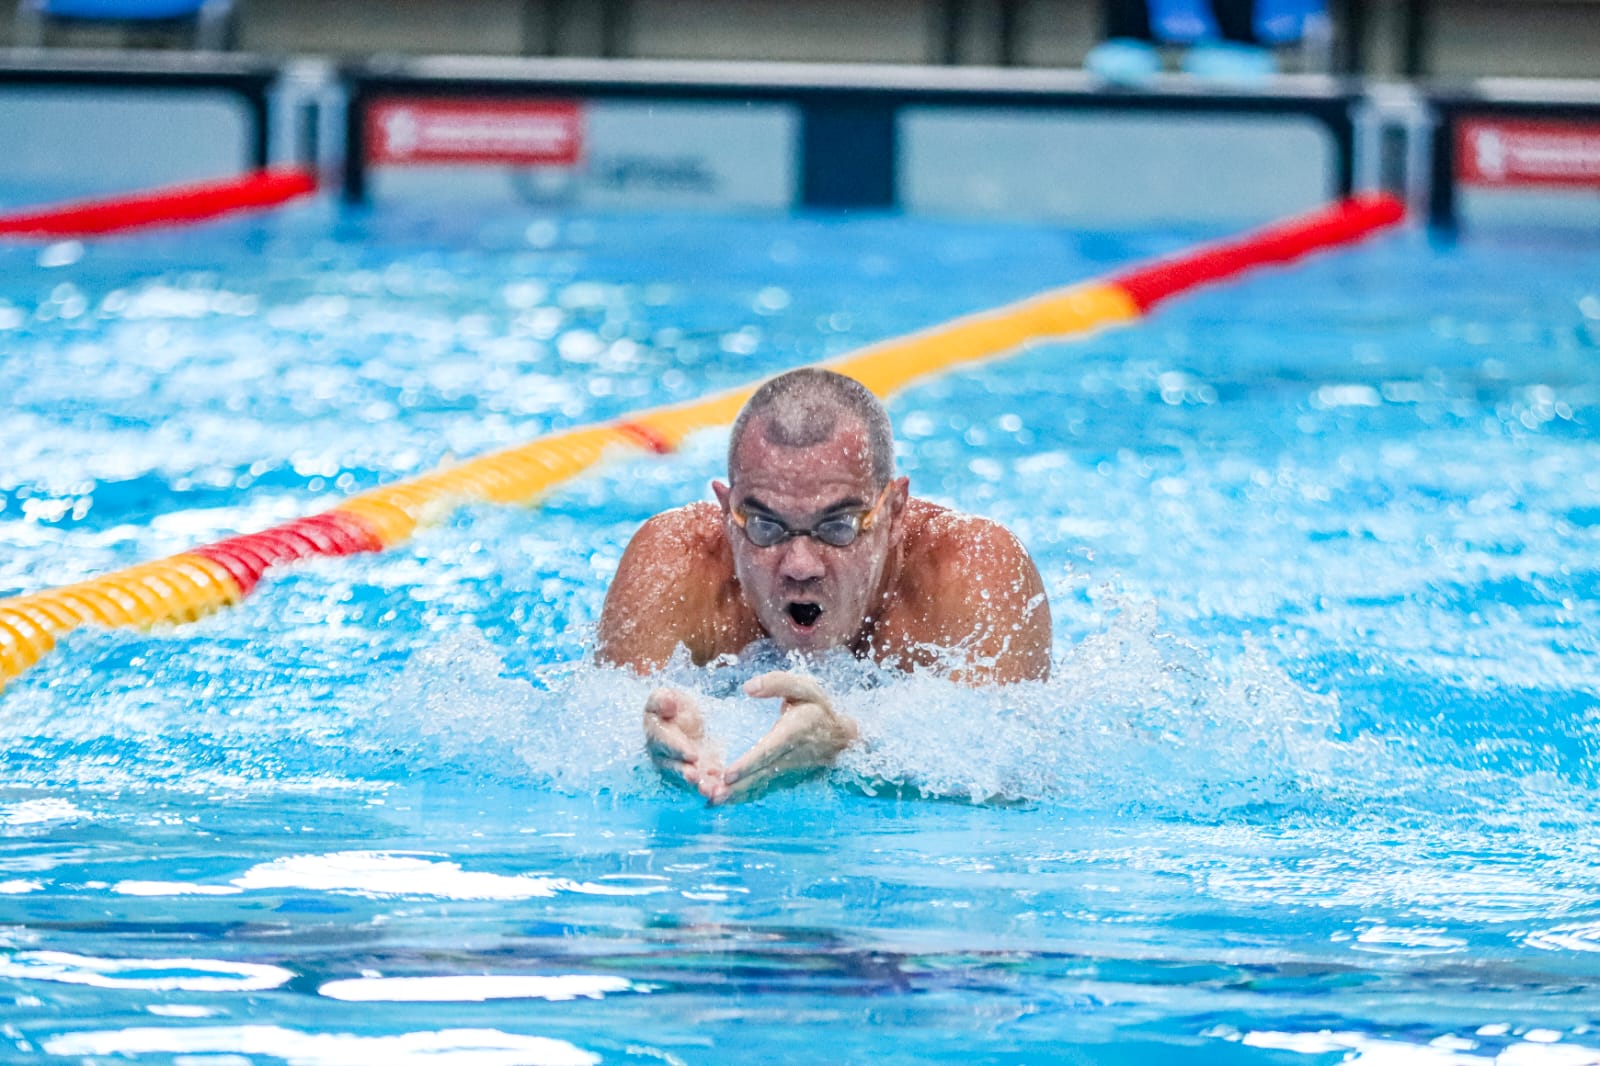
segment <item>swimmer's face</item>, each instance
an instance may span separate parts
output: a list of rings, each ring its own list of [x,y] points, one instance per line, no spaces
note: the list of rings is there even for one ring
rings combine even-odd
[[[730,472],[731,486],[715,483],[742,593],[773,640],[783,649],[808,652],[849,645],[858,637],[881,598],[887,563],[902,539],[908,480],[893,479],[886,488],[873,482],[866,432],[854,419],[841,419],[833,437],[819,444],[798,449],[768,442],[759,421],[747,426],[734,450]],[[759,547],[746,532],[751,519],[775,520],[789,529],[811,529],[837,535],[839,521],[868,512],[877,502],[877,510],[851,543],[839,547],[814,536],[789,536],[768,547]]]

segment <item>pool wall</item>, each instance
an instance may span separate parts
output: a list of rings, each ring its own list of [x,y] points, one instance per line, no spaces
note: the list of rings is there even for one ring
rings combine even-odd
[[[313,162],[352,200],[501,201],[564,208],[788,212],[797,209],[891,210],[947,217],[1009,218],[1093,227],[1257,224],[1354,191],[1384,189],[1403,194],[1416,213],[1442,228],[1503,220],[1600,227],[1600,82],[1486,80],[1454,86],[1392,85],[1316,76],[1281,77],[1254,86],[1226,86],[1173,75],[1135,89],[1113,88],[1081,72],[976,68],[431,57],[346,63],[225,55],[12,53],[0,56],[0,133],[20,150],[0,161],[0,192],[8,208],[31,206],[41,197],[125,193],[164,182],[219,178],[268,162]]]
[[[216,54],[49,53],[0,53],[0,134],[23,149],[0,160],[0,203],[15,210],[49,197],[118,194],[169,182],[220,178],[272,162],[313,162],[352,202],[489,200],[584,210],[884,210],[960,218],[1008,218],[1098,227],[1258,224],[1358,190],[1394,189],[1436,227],[1502,220],[1600,227],[1600,82],[1478,82],[1452,86],[1387,85],[1311,75],[1233,87],[1170,74],[1131,91],[1068,70],[485,58],[368,59],[348,64]]]
[[[23,197],[41,190],[67,196],[130,192],[158,184],[226,177],[265,164],[287,146],[273,144],[273,123],[281,112],[272,97],[286,77],[283,65],[265,59],[235,55],[130,57],[107,53],[52,54],[16,52],[0,60],[0,142],[10,147],[0,162],[0,194],[9,209],[29,205]]]
[[[505,166],[480,166],[476,192],[591,208],[631,204],[674,209],[710,202],[746,208],[903,210],[927,214],[1047,219],[1094,225],[1187,222],[1259,222],[1309,208],[1352,190],[1356,96],[1331,79],[1288,79],[1280,92],[1103,91],[1086,75],[1055,72],[913,70],[567,61],[542,63],[435,59],[349,67],[342,74],[350,89],[344,189],[353,200],[409,193],[435,195],[446,183],[465,196],[452,151],[484,165],[482,137],[424,158],[396,150],[383,131],[395,125],[410,141],[440,127],[458,127],[465,114],[498,115],[513,102],[567,105],[576,152],[542,162],[504,150]]]

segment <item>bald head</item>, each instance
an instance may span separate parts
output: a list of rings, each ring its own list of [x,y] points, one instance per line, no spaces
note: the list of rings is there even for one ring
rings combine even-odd
[[[824,443],[849,424],[860,425],[867,440],[869,465],[874,485],[885,485],[894,475],[892,429],[885,409],[872,393],[854,379],[820,368],[802,368],[774,377],[762,385],[747,402],[734,423],[729,446],[729,473],[733,479],[737,447],[747,432],[759,432],[766,441],[785,448],[805,448]]]

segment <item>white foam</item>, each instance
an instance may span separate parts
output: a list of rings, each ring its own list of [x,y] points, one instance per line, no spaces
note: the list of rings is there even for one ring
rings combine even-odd
[[[113,989],[214,992],[259,991],[279,987],[293,977],[292,972],[276,966],[190,958],[162,959],[119,958],[108,959],[51,951],[22,952],[0,961],[0,976]]]
[[[1495,1066],[1600,1066],[1600,1049],[1564,1044],[1552,1044],[1533,1042],[1524,1042],[1509,1046],[1500,1053],[1495,1060]]]
[[[1467,942],[1461,938],[1446,935],[1444,930],[1439,928],[1398,928],[1380,924],[1365,930],[1356,937],[1358,949],[1388,954],[1417,955],[1450,954],[1466,950]]]
[[[240,1054],[281,1059],[290,1066],[432,1066],[594,1066],[601,1057],[558,1039],[511,1034],[493,1029],[453,1029],[411,1032],[388,1036],[363,1036],[346,1033],[308,1033],[271,1024],[174,1028],[143,1027],[63,1033],[42,1042],[46,1053],[62,1056],[125,1056],[147,1054]]]
[[[150,1004],[145,1009],[151,1014],[160,1017],[191,1018],[202,1018],[215,1016],[221,1012],[216,1009],[193,1004]]]
[[[1530,933],[1525,937],[1525,943],[1533,947],[1548,950],[1588,952],[1600,952],[1600,923],[1576,923],[1555,926],[1549,929]]]
[[[217,896],[238,894],[244,890],[236,886],[181,882],[124,880],[116,883],[112,888],[113,892],[120,895],[144,897],[155,897],[197,895],[208,895]]]
[[[55,798],[41,798],[0,806],[0,826],[15,827],[47,824],[57,822],[75,821],[92,817],[89,813],[64,800]]]
[[[411,660],[382,711],[383,729],[416,748],[421,761],[529,778],[576,793],[656,791],[662,787],[643,750],[642,709],[652,686],[671,683],[695,694],[716,745],[730,761],[754,744],[776,720],[777,703],[744,696],[741,682],[766,670],[799,668],[812,672],[861,728],[863,743],[842,755],[834,777],[855,787],[986,801],[1057,801],[1213,809],[1264,802],[1297,801],[1323,787],[1346,787],[1374,770],[1372,745],[1338,739],[1338,701],[1299,686],[1258,651],[1225,663],[1161,632],[1155,607],[1148,603],[1111,604],[1106,629],[1061,652],[1051,680],[992,689],[971,688],[927,673],[908,675],[838,655],[800,664],[768,645],[753,646],[739,661],[701,670],[680,657],[652,680],[576,662],[543,668],[534,679],[518,678],[489,643],[471,627],[455,626]]]
[[[290,889],[343,893],[374,897],[411,897],[422,896],[463,900],[516,900],[550,897],[573,883],[558,879],[466,871],[458,863],[437,861],[405,854],[369,851],[346,851],[319,855],[295,855],[255,866],[230,883],[239,889],[249,891]]]
[[[599,975],[572,974],[568,975],[479,975],[361,978],[328,982],[319,988],[319,994],[332,999],[350,1002],[482,1002],[507,999],[533,999],[556,1002],[584,999],[602,999],[607,994],[647,990],[621,977]]]
[[[435,644],[413,656],[379,713],[384,729],[412,741],[421,759],[439,764],[471,764],[476,772],[494,772],[513,777],[526,777],[530,772],[570,791],[589,791],[623,782],[642,762],[640,724],[648,684],[616,672],[579,670],[558,693],[543,692],[529,679],[516,677],[481,633],[469,626],[455,626],[442,633]]]
[[[516,900],[552,897],[559,893],[603,897],[636,897],[656,895],[673,890],[669,879],[652,875],[609,875],[594,881],[498,874],[463,869],[460,864],[401,853],[370,851],[348,851],[288,856],[254,866],[225,884],[125,879],[110,886],[113,893],[130,897],[235,896],[252,891],[296,890],[357,895],[372,898],[425,897],[464,900]],[[0,882],[0,894],[20,894],[41,889],[39,882]]]
[[[1522,1042],[1510,1044],[1491,1057],[1474,1051],[1479,1049],[1477,1042],[1453,1037],[1441,1037],[1422,1045],[1355,1032],[1325,1030],[1317,1032],[1256,1031],[1243,1034],[1208,1032],[1252,1047],[1288,1051],[1308,1055],[1328,1055],[1345,1051],[1344,1062],[1361,1066],[1597,1066],[1600,1062],[1600,1049],[1557,1043],[1564,1034],[1551,1030],[1533,1029],[1526,1033]],[[1501,1035],[1506,1027],[1493,1027],[1497,1031],[1487,1035]]]

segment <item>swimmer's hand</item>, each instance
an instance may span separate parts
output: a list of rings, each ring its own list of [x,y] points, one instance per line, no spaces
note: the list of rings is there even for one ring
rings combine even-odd
[[[780,778],[804,775],[828,765],[858,737],[853,721],[835,711],[826,693],[812,679],[781,670],[756,677],[744,686],[745,693],[756,698],[782,698],[779,721],[759,742],[731,766],[702,774],[699,789],[712,805],[753,798],[779,782]]]
[[[710,744],[705,735],[703,718],[693,696],[678,690],[660,687],[649,694],[644,711],[644,728],[647,750],[658,769],[668,778],[694,789],[699,788],[708,773],[720,771],[721,754]]]

